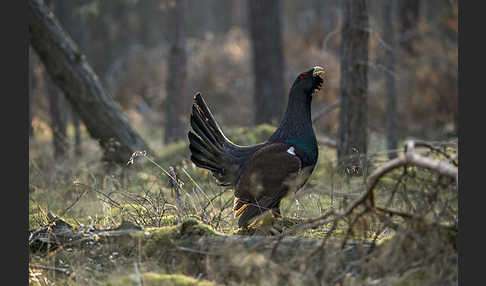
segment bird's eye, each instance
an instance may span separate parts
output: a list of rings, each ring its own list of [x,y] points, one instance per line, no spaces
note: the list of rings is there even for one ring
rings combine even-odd
[[[300,79],[304,79],[303,78],[308,76],[308,73],[307,72],[303,72],[300,76]]]

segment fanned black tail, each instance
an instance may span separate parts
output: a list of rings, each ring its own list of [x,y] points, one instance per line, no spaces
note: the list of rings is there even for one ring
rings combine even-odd
[[[223,178],[225,175],[225,169],[227,169],[231,163],[224,146],[227,141],[222,131],[205,102],[200,93],[199,92],[194,96],[194,100],[190,122],[191,126],[194,132],[190,131],[188,134],[190,144],[189,146],[191,153],[191,160],[199,167],[207,169],[213,172],[213,174],[218,180],[220,184],[225,185]]]

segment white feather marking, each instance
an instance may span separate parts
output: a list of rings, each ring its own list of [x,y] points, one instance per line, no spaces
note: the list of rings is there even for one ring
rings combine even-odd
[[[295,150],[296,149],[292,146],[287,150],[287,154],[288,153],[295,156],[296,155]]]

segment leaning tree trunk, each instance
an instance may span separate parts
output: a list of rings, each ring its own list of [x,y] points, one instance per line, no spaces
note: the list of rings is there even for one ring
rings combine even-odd
[[[184,119],[184,110],[186,102],[184,99],[186,92],[184,88],[186,82],[187,74],[186,69],[187,61],[185,49],[185,24],[184,11],[186,6],[186,0],[175,1],[175,5],[169,13],[169,22],[172,28],[169,32],[170,48],[169,54],[167,84],[167,97],[163,104],[163,110],[165,117],[164,143],[170,143],[186,137],[187,128]]]
[[[342,169],[347,171],[352,170],[351,174],[361,175],[363,171],[363,157],[367,152],[367,91],[368,87],[367,74],[369,25],[366,4],[365,0],[343,0],[343,14],[342,37],[340,49],[341,54],[340,95],[340,105],[338,135],[338,147],[337,152],[339,164]]]
[[[282,48],[281,31],[281,2],[278,0],[268,0],[264,1],[256,0],[251,0],[247,2],[248,4],[249,26],[253,55],[254,93],[254,120],[255,124],[259,124],[266,123],[275,124],[280,120],[285,108],[284,72],[284,60]]]
[[[384,35],[383,37],[388,46],[385,50],[384,63],[388,71],[385,75],[386,89],[386,127],[388,155],[389,159],[393,159],[397,157],[396,149],[398,148],[398,128],[397,124],[398,120],[398,116],[396,92],[395,65],[395,55],[396,49],[394,32],[393,27],[393,7],[395,1],[391,0],[384,1],[385,6],[383,10],[384,22]]]
[[[119,106],[106,91],[98,78],[86,61],[84,56],[72,40],[59,24],[52,12],[45,6],[41,0],[28,0],[29,34],[30,43],[44,64],[48,73],[57,86],[61,89],[71,106],[80,117],[92,137],[99,142],[104,151],[104,160],[123,164],[127,162],[133,152],[141,150],[150,151],[146,143],[131,126]]]

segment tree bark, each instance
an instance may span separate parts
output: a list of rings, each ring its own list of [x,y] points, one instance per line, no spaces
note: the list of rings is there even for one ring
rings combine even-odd
[[[53,83],[51,79],[47,79],[47,93],[49,104],[49,112],[51,120],[50,125],[52,132],[52,140],[54,151],[54,156],[56,160],[61,159],[65,157],[69,146],[67,135],[68,106],[64,98],[62,93],[57,86]]]
[[[74,1],[69,1],[59,0],[54,3],[55,7],[54,11],[60,23],[69,34],[71,38],[75,40],[78,44],[78,46],[81,50],[85,51],[87,47],[86,37],[84,35],[86,32],[86,26],[80,25],[80,23],[77,23],[75,17],[75,12],[78,7],[76,6],[80,4]],[[79,117],[73,109],[69,107],[70,118],[74,128],[74,155],[78,157],[82,156],[81,147],[80,121]]]
[[[414,47],[414,42],[413,40],[417,34],[417,25],[419,17],[419,4],[420,4],[418,0],[408,0],[404,1],[398,1],[399,5],[400,33],[400,41],[403,48],[411,55],[416,55],[416,51]]]
[[[141,21],[140,36],[140,40],[143,44],[146,49],[154,47],[164,41],[166,36],[164,35],[165,29],[162,29],[164,22],[163,23],[164,18],[161,10],[158,6],[160,5],[160,1],[156,0],[145,0],[143,1],[139,1],[138,5],[139,17]]]
[[[80,119],[79,117],[74,110],[71,109],[71,118],[74,129],[74,155],[78,157],[81,157],[82,153],[82,149],[81,147],[82,143],[80,125]]]
[[[395,53],[396,49],[392,18],[393,16],[395,1],[391,0],[384,1],[385,6],[383,11],[384,23],[384,35],[383,37],[385,42],[391,49],[385,49],[384,64],[389,72],[385,73],[386,91],[386,127],[388,155],[389,159],[392,159],[397,157],[396,149],[398,148],[398,128],[397,124],[398,120],[398,114],[396,92],[395,65]]]
[[[350,174],[360,175],[364,169],[362,155],[367,155],[367,94],[368,84],[367,77],[369,29],[368,14],[365,0],[342,0],[343,8],[343,16],[342,37],[340,49],[341,55],[340,92],[340,103],[338,137],[338,147],[337,152],[339,165],[344,170],[354,170]]]
[[[47,87],[47,94],[49,105],[49,112],[51,120],[50,125],[52,132],[52,141],[54,152],[54,156],[56,160],[64,159],[66,157],[69,147],[69,143],[67,135],[67,122],[69,115],[69,108],[60,89],[56,85],[48,75],[46,79]],[[69,9],[67,9],[66,2],[69,6],[69,3],[64,1],[57,3],[53,1],[46,1],[47,6],[50,10],[55,11],[55,13],[64,26],[71,26],[66,24],[66,20]]]
[[[260,124],[267,123],[276,125],[282,116],[285,108],[285,101],[284,77],[285,71],[282,47],[281,30],[281,2],[277,0],[268,0],[264,1],[256,0],[251,0],[247,2],[248,4],[249,26],[253,56],[254,92],[254,120],[255,124]]]
[[[169,24],[172,28],[169,32],[170,49],[169,54],[167,82],[167,97],[163,105],[163,110],[165,122],[164,143],[170,143],[185,138],[187,131],[187,127],[184,120],[186,116],[184,112],[186,105],[185,95],[186,93],[185,87],[187,76],[186,68],[187,58],[185,48],[186,38],[184,10],[187,5],[186,0],[180,0],[173,3],[175,5],[169,13]]]
[[[59,24],[52,12],[39,0],[28,0],[29,26],[29,39],[32,46],[44,64],[48,73],[54,82],[63,92],[70,105],[80,117],[92,137],[99,142],[100,146],[104,149],[104,160],[124,164],[128,161],[133,152],[143,150],[150,151],[147,145],[129,123],[119,106],[106,91],[96,75],[88,64],[76,45]]]

